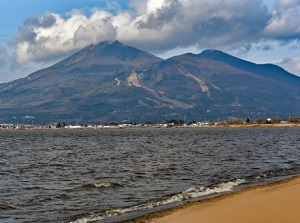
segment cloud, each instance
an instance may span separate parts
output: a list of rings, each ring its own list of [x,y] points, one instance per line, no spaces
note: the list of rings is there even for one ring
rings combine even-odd
[[[289,8],[297,6],[299,6],[300,2],[299,0],[279,0],[277,3],[277,7],[280,8]]]
[[[282,67],[291,73],[295,74],[296,75],[300,76],[300,58],[284,58],[284,59],[273,61],[274,64],[278,64],[277,65]]]
[[[31,63],[24,65],[19,64],[16,60],[16,56],[14,52],[10,50],[8,46],[1,44],[0,45],[0,83],[11,81],[18,78],[24,77],[32,72],[42,68],[49,64],[42,63],[36,64],[38,63]]]
[[[274,48],[271,44],[265,43],[263,44],[262,44],[256,47],[257,50],[264,51],[269,51],[274,49]]]
[[[154,2],[152,1],[148,1],[152,4],[148,4],[147,8],[148,10],[146,11],[150,12],[148,15],[144,16],[144,18],[137,22],[137,25],[138,29],[147,29],[158,30],[162,30],[163,27],[171,23],[172,23],[172,21],[176,20],[176,15],[178,15],[182,6],[178,0],[174,0],[172,1],[168,1],[163,4],[164,3],[165,2],[161,2],[162,4],[154,4]]]
[[[140,16],[136,24],[138,35],[134,43],[139,47],[154,52],[158,52],[168,50],[175,48],[181,48],[195,45],[202,49],[207,48],[211,48],[228,49],[244,45],[245,42],[257,39],[257,35],[264,29],[271,16],[268,12],[267,7],[263,6],[261,0],[245,0],[241,1],[233,0],[218,1],[214,0],[204,0],[200,1],[184,0],[166,0],[162,1],[148,1],[146,7],[139,7],[140,11],[144,11],[144,14]]]
[[[271,18],[263,33],[266,37],[284,41],[300,40],[300,20],[297,18],[300,18],[300,0],[279,0],[276,5]]]
[[[9,59],[8,52],[7,54],[7,49],[4,47],[0,45],[0,67],[2,67],[6,66],[7,62],[8,64]]]
[[[115,34],[115,29],[111,24],[110,17],[111,19],[111,14],[101,10],[96,10],[88,19],[85,15],[78,13],[74,13],[67,19],[62,18],[60,15],[52,13],[47,13],[40,19],[29,18],[24,22],[23,26],[18,29],[16,41],[16,50],[19,62],[24,63],[32,61],[41,61],[54,58],[82,48],[90,44],[96,43],[102,40],[114,38]]]
[[[292,44],[294,48],[298,48],[300,39],[300,0],[278,0],[272,9],[266,7],[262,0],[136,0],[131,0],[126,8],[122,9],[118,1],[111,1],[105,9],[93,8],[88,12],[75,9],[62,15],[47,11],[42,17],[28,17],[16,32],[15,41],[15,53],[19,63],[25,64],[32,63],[35,67],[42,62],[50,64],[86,46],[106,40],[118,40],[124,43],[158,55],[165,55],[176,54],[177,50],[181,54],[186,48],[196,53],[193,49],[200,50],[210,48],[215,48],[229,52],[234,52],[235,56],[244,57],[257,51],[263,55],[269,55],[275,50],[275,46],[285,46],[286,48]],[[293,73],[299,74],[299,58],[277,61],[276,63]],[[5,63],[15,55],[8,57],[8,53],[2,52],[0,47],[0,65]],[[14,61],[9,66],[17,70],[19,65]]]
[[[231,53],[238,57],[245,58],[243,57],[247,57],[248,54],[253,52],[253,51],[257,53],[260,52],[264,52],[271,51],[275,48],[274,47],[271,42],[264,42],[260,41],[256,43],[254,42],[246,43],[242,46],[238,48]]]
[[[86,16],[83,12],[76,10],[64,17],[58,14],[48,12],[40,18],[36,17],[31,17],[24,21],[23,25],[18,29],[15,44],[19,63],[25,63],[33,61],[43,61],[71,53],[88,45],[105,40],[117,40],[154,53],[159,53],[176,48],[196,46],[200,49],[208,48],[231,49],[244,46],[246,42],[257,41],[265,27],[270,24],[271,15],[268,11],[267,7],[263,5],[262,0],[203,0],[199,1],[193,0],[131,0],[129,9],[109,11],[100,9],[93,9],[90,16]],[[108,7],[118,8],[118,5],[112,4]]]

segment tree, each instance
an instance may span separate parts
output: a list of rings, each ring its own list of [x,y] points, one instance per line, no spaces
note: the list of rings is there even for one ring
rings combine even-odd
[[[246,122],[247,123],[249,124],[251,122],[249,118],[250,117],[247,117]]]
[[[268,121],[264,118],[257,118],[255,121],[255,123],[260,124],[266,124],[267,122]]]

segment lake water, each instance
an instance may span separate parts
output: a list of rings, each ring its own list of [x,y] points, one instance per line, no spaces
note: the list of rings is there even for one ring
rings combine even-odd
[[[137,129],[56,130],[0,131],[0,223],[35,222],[39,223],[54,222],[82,223],[87,222],[116,222],[142,214],[193,199],[200,199],[208,195],[212,195],[259,183],[274,181],[280,178],[300,174],[300,128],[188,128],[182,129],[164,128],[160,129],[150,128],[135,128]]]

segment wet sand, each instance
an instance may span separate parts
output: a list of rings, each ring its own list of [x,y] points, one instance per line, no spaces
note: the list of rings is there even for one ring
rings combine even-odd
[[[294,178],[271,184],[248,189],[199,202],[189,203],[181,207],[156,213],[136,220],[135,222],[158,223],[300,223],[300,177],[294,177]]]

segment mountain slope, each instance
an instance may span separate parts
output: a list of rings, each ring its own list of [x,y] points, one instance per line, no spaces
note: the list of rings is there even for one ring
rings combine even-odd
[[[290,115],[296,115],[300,108],[300,78],[287,72],[278,66],[272,65],[260,65],[248,62],[216,50],[207,50],[197,55],[189,53],[163,60],[148,53],[115,41],[116,42],[103,42],[85,48],[58,63],[39,71],[32,73],[28,77],[0,85],[0,122],[7,122],[16,119],[19,123],[28,121],[25,117],[35,116],[34,122],[45,123],[63,121],[72,123],[77,122],[89,123],[94,122],[121,122],[127,120],[140,122],[147,121],[161,121],[173,119],[183,119],[183,115],[190,120],[197,120],[236,117],[242,118],[249,117],[253,118],[263,116],[271,117],[276,115],[286,117]]]
[[[295,79],[297,81],[298,77],[287,72],[279,66],[271,64],[257,64],[240,59],[232,56],[221,51],[215,50],[206,50],[197,55],[200,56],[198,57],[209,59],[216,61],[220,61],[230,65],[237,68],[248,72],[275,79],[278,81],[290,81],[290,85]]]
[[[184,102],[187,106],[189,112],[193,113],[193,117],[220,117],[224,118],[230,116],[253,116],[282,114],[286,115],[291,112],[296,112],[299,107],[300,92],[299,90],[300,82],[300,78],[278,68],[274,75],[260,70],[257,72],[252,72],[248,69],[243,69],[243,66],[237,67],[228,62],[231,56],[226,57],[222,60],[216,60],[197,55],[189,54],[174,57],[160,63],[152,65],[151,68],[144,73],[143,82],[148,85],[152,88],[164,93],[164,95],[170,95],[170,99]],[[151,79],[160,80],[152,83]],[[247,65],[250,62],[241,61]],[[278,73],[283,77],[278,78]],[[260,67],[259,64],[254,66]]]
[[[2,107],[21,106],[36,104],[43,104],[51,100],[58,100],[70,97],[83,97],[101,86],[101,85],[114,80],[117,74],[130,70],[141,69],[155,62],[162,60],[150,54],[128,46],[124,45],[116,41],[114,42],[102,42],[97,45],[93,45],[89,46],[58,63],[48,68],[32,73],[28,77],[5,84],[0,85],[0,101]]]

